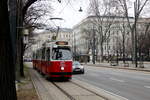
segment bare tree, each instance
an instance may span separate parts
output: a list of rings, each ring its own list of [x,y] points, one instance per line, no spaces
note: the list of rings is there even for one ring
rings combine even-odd
[[[122,20],[118,22],[117,26],[118,24],[118,31],[120,31],[120,36],[119,34],[120,37],[121,47],[121,51],[123,58],[122,56],[123,60],[123,63],[125,63],[125,59],[126,51],[125,52],[126,48],[126,41],[128,40],[129,36],[129,28],[127,24],[127,21],[125,17],[122,17]],[[121,55],[121,54],[120,53],[120,55]]]
[[[83,37],[87,42],[86,43],[88,44],[85,44],[89,46],[88,47],[87,53],[89,53],[91,48],[92,48],[92,44],[93,36],[91,33],[92,33],[92,29],[88,27],[89,28],[83,28],[81,29],[81,33],[85,35]]]
[[[132,45],[133,50],[132,51],[132,56],[134,59],[135,63],[135,67],[137,67],[137,34],[136,36],[137,30],[136,32],[137,26],[136,28],[137,24],[137,23],[141,13],[143,10],[145,6],[149,1],[150,0],[135,0],[134,5],[133,9],[134,7],[134,13],[133,11],[134,15],[134,22],[132,23],[130,22],[129,17],[129,11],[128,6],[129,8],[128,1],[124,0],[119,0],[120,4],[122,7],[124,11],[124,13],[127,19],[129,27],[131,31]]]
[[[98,46],[98,41],[97,34],[95,34],[95,30],[94,27],[89,25],[88,27],[88,24],[86,28],[82,28],[81,31],[82,34],[84,34],[82,38],[85,39],[86,43],[85,46],[86,44],[88,48],[87,53],[87,54],[91,53],[89,52],[92,51],[93,58],[92,56],[92,60],[94,65],[96,60],[97,60]]]
[[[18,29],[17,36],[17,55],[16,66],[19,66],[15,68],[21,69],[20,70],[20,75],[24,77],[23,62],[23,54],[25,49],[24,49],[25,47],[23,43],[23,36],[22,29],[26,27],[31,29],[28,30],[34,31],[32,30],[35,28],[31,27],[36,24],[37,25],[38,23],[38,25],[40,24],[36,21],[43,16],[42,15],[42,14],[46,15],[45,12],[45,10],[42,10],[42,7],[42,6],[38,8],[38,6],[34,6],[34,9],[32,5],[37,2],[41,2],[38,0],[24,0],[26,1],[19,0],[17,4],[18,12],[17,10],[18,14],[18,18],[17,23],[18,27],[21,27]],[[41,11],[42,11],[45,13],[41,13]],[[47,11],[48,13],[48,9],[46,9]],[[45,8],[44,6],[43,8]],[[32,33],[31,31],[30,33]]]
[[[89,11],[89,15],[93,15],[96,17],[92,19],[92,22],[96,31],[99,35],[99,39],[100,51],[100,60],[102,63],[104,59],[103,58],[103,54],[104,50],[103,47],[105,42],[109,39],[110,35],[110,31],[113,24],[114,20],[116,16],[114,15],[117,13],[117,9],[118,9],[116,5],[117,5],[117,1],[116,3],[115,0],[91,0],[90,3]]]
[[[52,11],[51,2],[49,1],[50,2],[46,1],[48,2],[44,1],[46,2],[42,1],[37,1],[37,2],[30,6],[29,9],[28,9],[26,14],[24,20],[25,27],[29,28],[27,27],[33,27],[34,28],[37,24],[37,28],[39,26],[39,22],[41,24],[43,22],[43,24],[46,24],[44,22],[48,21],[49,20],[45,20],[43,21],[43,19],[47,19],[44,17],[46,17],[50,18],[51,16]],[[38,21],[42,21],[41,22],[40,22]]]
[[[146,21],[148,21],[148,19],[146,19],[142,21],[145,21],[141,23],[140,23],[139,27],[140,25],[140,29],[138,29],[137,41],[137,45],[139,57],[142,62],[142,60],[143,56],[150,55],[144,51],[149,51],[149,46],[150,48],[149,44],[149,40],[150,28],[150,23],[149,22],[144,22]]]
[[[33,32],[35,28],[44,27],[42,28],[46,27],[46,24],[51,16],[52,11],[51,2],[52,1],[37,1],[37,2],[30,6],[25,16],[24,21],[24,26],[27,30],[28,28],[29,33],[28,38],[29,36],[29,41],[33,36]],[[31,43],[32,45],[31,41],[28,42],[30,42],[29,46],[28,44],[24,44],[24,50],[25,50],[30,47],[31,47]],[[44,17],[48,17],[48,19],[46,18]]]

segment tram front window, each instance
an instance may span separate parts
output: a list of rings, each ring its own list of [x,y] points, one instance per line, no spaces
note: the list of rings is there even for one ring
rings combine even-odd
[[[53,49],[52,58],[54,60],[71,60],[72,59],[72,55],[70,49],[68,48],[55,48]]]

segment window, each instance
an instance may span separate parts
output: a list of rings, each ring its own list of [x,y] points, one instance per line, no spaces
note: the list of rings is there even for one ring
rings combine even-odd
[[[49,47],[46,51],[46,60],[49,61],[50,59],[50,51]]]
[[[72,58],[71,50],[68,48],[54,48],[52,51],[52,59],[55,60],[71,60]]]
[[[42,51],[42,60],[45,60],[45,48],[43,48]]]

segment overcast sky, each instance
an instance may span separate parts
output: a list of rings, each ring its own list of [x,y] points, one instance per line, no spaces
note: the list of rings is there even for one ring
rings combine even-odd
[[[89,0],[73,0],[75,1],[71,0],[61,0],[61,3],[60,3],[56,0],[53,3],[52,1],[52,6],[54,10],[53,15],[53,17],[59,17],[64,19],[64,21],[55,21],[57,20],[53,21],[53,22],[62,27],[72,28],[72,27],[78,23],[83,19],[87,17],[87,8],[89,4]],[[83,12],[80,12],[78,11],[81,6],[83,10]]]
[[[57,20],[50,21],[48,16],[48,18],[46,18],[46,21],[44,21],[53,27],[54,24],[55,27],[58,26],[65,28],[71,28],[75,25],[77,24],[82,20],[87,17],[87,9],[89,5],[89,0],[61,0],[61,3],[58,2],[58,0],[52,0],[51,5],[53,9],[54,9],[52,13],[52,17],[62,18],[64,19],[63,21]],[[128,9],[130,10],[129,13],[130,16],[133,16],[134,12],[133,14],[133,8]],[[82,7],[83,11],[84,12],[79,12],[79,8]],[[131,2],[136,1],[134,0]],[[132,4],[131,6],[133,6]]]

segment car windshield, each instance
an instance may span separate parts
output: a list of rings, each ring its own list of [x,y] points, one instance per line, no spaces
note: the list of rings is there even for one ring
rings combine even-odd
[[[55,60],[71,60],[72,58],[71,50],[68,48],[53,48],[52,59]]]
[[[73,65],[80,65],[80,63],[78,62],[73,62]]]

